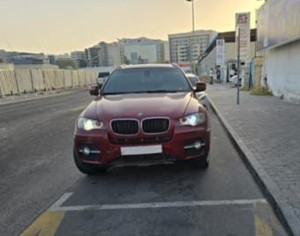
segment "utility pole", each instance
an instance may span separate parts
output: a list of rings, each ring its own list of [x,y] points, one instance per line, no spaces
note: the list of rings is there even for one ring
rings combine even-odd
[[[237,45],[238,43],[237,48],[238,46],[237,51],[237,105],[241,104],[240,103],[240,27],[237,27],[237,33],[236,31],[237,35]]]
[[[185,1],[192,2],[192,32],[194,36],[195,30],[195,22],[194,7],[194,0],[187,0]],[[191,38],[193,37],[189,37],[189,60],[190,64],[192,67],[193,73],[194,71],[194,70],[192,62],[192,51]]]

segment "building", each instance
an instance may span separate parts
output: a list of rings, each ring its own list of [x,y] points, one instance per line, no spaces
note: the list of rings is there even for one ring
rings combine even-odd
[[[56,69],[57,67],[58,66],[51,65],[49,59],[49,57],[44,55],[43,53],[27,53],[22,52],[18,53],[14,53],[15,55],[9,60],[14,64],[14,68],[17,69]]]
[[[50,62],[49,56],[46,56],[42,53],[36,53],[18,52],[14,52],[2,50],[0,50],[0,63],[2,63],[0,67],[1,68],[13,69],[11,68],[20,69],[55,69],[59,67],[57,66],[51,65]]]
[[[74,61],[70,54],[66,53],[65,54],[59,55],[55,55],[55,66],[56,64],[59,68],[60,69],[74,69],[78,68],[76,66],[76,61]]]
[[[18,52],[14,52],[10,51],[0,50],[0,62],[5,63],[11,63],[13,62],[13,58],[19,54]]]
[[[88,68],[89,67],[117,67],[121,65],[121,51],[119,43],[115,42],[111,43],[101,42],[100,43],[90,48],[86,49],[85,50],[85,56]]]
[[[205,75],[209,75],[211,68],[215,68],[218,64],[217,45],[217,40],[224,40],[224,53],[222,66],[225,66],[225,71],[222,76],[224,80],[228,78],[227,72],[232,68],[237,68],[237,64],[236,41],[235,43],[236,36],[236,32],[234,31],[228,32],[218,33],[215,37],[210,43],[202,55],[199,59],[198,64],[198,74],[202,76]],[[256,29],[252,29],[250,33],[250,50],[249,61],[255,57],[256,41]]]
[[[120,45],[116,42],[111,43],[101,42],[100,44],[99,42],[100,51],[99,66],[104,67],[111,67],[109,66],[117,67],[121,65],[121,56]]]
[[[5,50],[0,50],[0,63],[5,63],[6,61],[6,59]]]
[[[101,49],[99,45],[95,45],[95,46],[85,49],[85,55],[88,68],[89,67],[99,67],[100,65],[100,53]]]
[[[36,64],[44,64],[44,58],[39,57],[31,55],[20,55],[13,57],[13,60],[12,60],[15,65],[26,65],[31,64],[29,65]]]
[[[71,52],[71,59],[72,59],[74,63],[76,68],[82,68],[87,66],[86,59],[86,55],[84,51],[73,51],[75,52]]]
[[[121,39],[116,42],[108,43],[102,42],[90,48],[85,49],[85,56],[88,67],[117,67],[123,64],[161,63],[163,63],[169,60],[165,53],[166,42],[159,40],[155,40],[142,37],[141,38],[129,39]]]
[[[170,48],[169,43],[170,42],[166,41],[164,43],[164,62],[166,63],[170,63]]]
[[[52,65],[56,64],[55,63],[55,56],[53,55],[48,55],[49,63]]]
[[[170,54],[170,59],[172,63],[191,62],[197,62],[199,58],[204,52],[206,48],[217,33],[211,30],[199,30],[197,31],[185,33],[171,34],[168,36],[169,40]]]
[[[300,0],[269,0],[258,10],[257,27],[258,32],[257,49],[257,55],[262,58],[263,66],[261,77],[261,85],[272,91],[274,95],[279,96],[287,100],[298,102],[300,101],[300,68],[299,64],[300,60]]]
[[[161,40],[156,40],[150,39],[143,37],[139,38],[131,39],[124,39],[118,40],[119,46],[120,44],[121,58],[121,63],[124,64],[138,64],[159,63],[164,63],[165,61],[164,46],[164,42]]]

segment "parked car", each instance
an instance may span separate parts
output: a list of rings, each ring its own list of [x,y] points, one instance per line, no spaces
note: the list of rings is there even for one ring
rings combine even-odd
[[[99,171],[105,171],[112,166],[121,166],[143,164],[162,164],[185,161],[196,167],[208,168],[209,160],[210,138],[211,134],[209,118],[206,110],[198,100],[195,93],[204,91],[206,87],[205,83],[198,82],[193,88],[180,68],[173,65],[138,65],[121,67],[112,73],[102,87],[98,85],[90,87],[90,93],[97,96],[80,115],[77,120],[74,136],[74,159],[77,166],[80,171],[87,174],[93,174]]]
[[[206,92],[204,91],[200,92],[197,92],[196,95],[201,103],[206,107],[207,110],[209,106],[209,105]],[[196,83],[200,82],[200,80],[198,76],[192,73],[186,73],[187,78],[188,78],[192,85],[192,86],[196,86]]]
[[[98,85],[102,85],[109,76],[110,74],[110,72],[99,72],[97,79],[97,83]]]
[[[230,82],[234,84],[235,87],[239,86],[238,85],[238,77],[239,76],[236,75],[232,76],[229,80]],[[242,79],[241,77],[239,84],[241,86],[243,83]]]

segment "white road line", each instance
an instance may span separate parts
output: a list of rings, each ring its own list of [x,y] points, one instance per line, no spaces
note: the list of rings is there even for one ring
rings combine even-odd
[[[66,192],[68,193],[64,193],[49,209],[50,212],[51,210],[52,209],[56,209],[60,208],[62,204],[70,198],[73,194],[72,192]]]
[[[140,209],[163,208],[176,208],[185,207],[208,206],[219,206],[242,205],[248,205],[260,203],[265,204],[268,202],[264,199],[253,199],[231,200],[207,201],[188,201],[166,202],[143,203],[131,204],[107,204],[99,205],[65,206],[61,206],[61,203],[65,201],[66,195],[63,195],[64,199],[59,199],[58,203],[53,205],[48,211],[75,211],[98,210],[109,210]],[[72,195],[67,195],[68,197]]]

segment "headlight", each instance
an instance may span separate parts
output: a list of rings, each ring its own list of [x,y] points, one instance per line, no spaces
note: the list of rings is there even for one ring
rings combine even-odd
[[[91,119],[83,118],[79,118],[78,121],[78,125],[77,123],[78,128],[83,130],[88,131],[96,129],[101,129],[103,127],[103,123],[99,121]]]
[[[186,125],[195,126],[199,125],[205,122],[206,118],[205,113],[195,113],[181,118],[179,119],[179,123],[182,125]]]

